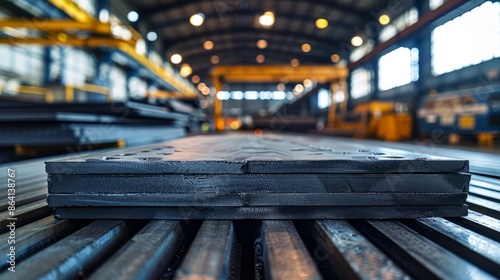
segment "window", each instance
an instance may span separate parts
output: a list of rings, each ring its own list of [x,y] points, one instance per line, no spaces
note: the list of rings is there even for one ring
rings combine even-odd
[[[419,16],[417,8],[413,7],[399,16],[389,24],[382,29],[379,36],[379,42],[384,42],[395,36],[395,35],[418,21],[418,16]]]
[[[95,1],[93,0],[73,0],[73,4],[74,3],[83,10],[87,13],[91,15],[95,15]]]
[[[148,86],[146,81],[138,77],[134,76],[133,76],[129,78],[128,82],[128,86],[130,94],[131,97],[138,98],[142,98],[147,96]]]
[[[368,95],[372,90],[372,84],[373,72],[364,68],[358,68],[351,73],[351,98],[356,99]]]
[[[39,46],[18,46],[0,45],[0,57],[4,59],[0,59],[0,71],[10,73],[6,75],[10,77],[16,76],[16,79],[31,85],[38,85],[42,84],[44,71],[43,66],[44,55],[43,48]]]
[[[380,58],[378,67],[379,71],[379,77],[378,86],[379,90],[386,90],[401,86],[417,80],[419,79],[418,68],[419,52],[417,48],[410,48],[401,47],[384,55]]]
[[[446,2],[445,0],[430,0],[429,3],[429,8],[432,10],[436,9]]]
[[[461,69],[467,66],[474,65],[500,56],[500,2],[493,3],[489,1],[434,29],[431,35],[432,72],[435,76]]]
[[[371,51],[373,50],[374,44],[373,40],[368,40],[365,44],[359,47],[358,47],[352,51],[349,58],[351,62],[356,62]]]
[[[122,70],[116,66],[112,66],[110,72],[110,80],[111,84],[110,89],[110,95],[112,99],[113,100],[118,101],[122,101],[127,99],[127,80],[126,73]]]
[[[330,104],[330,94],[329,90],[322,88],[324,89],[320,89],[318,93],[318,108],[321,109],[327,108]]]
[[[64,84],[69,85],[82,85],[90,81],[95,74],[94,58],[89,54],[83,50],[75,48],[65,47],[67,48],[63,48],[63,68],[64,66],[63,74],[63,78]]]

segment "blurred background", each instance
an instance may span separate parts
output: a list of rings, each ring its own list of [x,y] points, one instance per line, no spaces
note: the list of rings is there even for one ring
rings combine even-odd
[[[393,141],[409,141],[429,139],[434,143],[489,147],[497,146],[500,124],[500,1],[425,0],[421,1],[285,0],[279,1],[247,0],[153,0],[131,1],[105,0],[3,0],[0,4],[0,161],[5,162],[27,158],[105,148],[144,145],[195,134],[245,130],[258,135],[287,131]]]

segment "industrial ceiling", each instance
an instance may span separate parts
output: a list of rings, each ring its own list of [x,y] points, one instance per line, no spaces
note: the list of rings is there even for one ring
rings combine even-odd
[[[365,30],[369,23],[379,23],[379,16],[392,5],[407,6],[412,1],[379,1],[363,0],[359,1],[349,0],[278,0],[143,0],[130,3],[140,16],[157,35],[164,48],[164,54],[168,57],[174,54],[181,54],[183,63],[188,63],[193,68],[193,73],[204,77],[213,65],[250,64],[292,64],[297,62],[301,64],[334,64],[347,55],[345,49],[352,46],[351,41],[353,37],[359,35],[366,40]],[[267,15],[272,15],[272,20]]]

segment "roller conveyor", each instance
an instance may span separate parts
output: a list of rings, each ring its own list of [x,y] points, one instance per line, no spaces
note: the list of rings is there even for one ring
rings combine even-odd
[[[16,227],[16,274],[6,270],[9,266],[3,257],[1,279],[32,279],[44,277],[61,278],[88,277],[92,279],[189,279],[202,276],[213,279],[259,279],[264,278],[279,279],[386,278],[403,279],[407,278],[486,279],[500,278],[500,199],[500,168],[492,165],[488,172],[481,168],[481,158],[486,162],[498,162],[498,156],[467,152],[471,157],[472,176],[467,201],[469,212],[467,217],[387,220],[294,220],[268,221],[255,220],[185,221],[147,220],[55,220],[43,197],[38,194],[47,192],[43,159],[1,167],[1,180],[6,180],[7,168],[16,169]],[[0,252],[4,255],[8,253],[6,218],[8,218],[7,205],[4,200],[1,213],[2,229]],[[202,211],[201,207],[189,207],[189,211]],[[455,151],[455,155],[465,155],[460,151]],[[440,149],[435,149],[435,154],[440,155]],[[6,184],[1,184],[5,194]],[[352,141],[361,145],[363,141]]]

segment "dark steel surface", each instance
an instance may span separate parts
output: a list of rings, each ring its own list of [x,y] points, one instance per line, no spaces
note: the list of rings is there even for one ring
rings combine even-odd
[[[81,229],[73,234],[38,252],[20,263],[16,268],[15,277],[18,279],[35,279],[39,278],[52,279],[64,279],[73,278],[77,275],[85,276],[99,265],[131,235],[130,229],[124,221],[116,220],[99,220]],[[4,271],[0,276],[2,278],[12,276],[9,271]]]
[[[174,279],[235,279],[239,278],[240,268],[241,249],[235,234],[233,225],[231,221],[215,221],[205,220],[202,225],[199,231],[176,274]]]
[[[268,279],[281,279],[285,280],[294,279],[323,279],[316,267],[312,258],[291,221],[262,221],[262,232],[263,254],[264,270],[265,274]]]
[[[151,221],[134,236],[106,261],[89,279],[146,279],[159,278],[174,257],[181,244],[184,239],[184,234],[181,227],[180,222],[160,220],[161,221]]]
[[[147,146],[125,150],[118,154],[111,153],[68,160],[46,162],[46,171],[51,174],[152,174],[255,174],[326,173],[330,174],[373,173],[454,173],[468,171],[468,161],[459,160],[384,148],[371,148],[365,145],[358,148],[349,141],[341,140],[330,140],[319,147],[315,145],[316,137],[310,137],[304,140],[291,136],[255,137],[244,135],[200,136],[171,141],[165,144]]]
[[[92,175],[49,174],[49,194],[63,194],[83,192],[90,193],[367,193],[386,193],[390,192],[411,193],[458,193],[467,192],[470,178],[470,174],[462,173],[454,174],[249,174],[205,175],[184,175],[180,174],[160,175],[132,174],[128,175],[114,174],[112,176]]]
[[[51,207],[83,207],[87,206],[106,207],[229,207],[249,207],[254,206],[259,207],[300,206],[304,207],[313,206],[389,206],[425,206],[429,205],[440,206],[462,206],[467,197],[467,193],[459,193],[455,194],[445,193],[340,193],[333,194],[329,193],[312,194],[308,193],[221,193],[199,194],[195,193],[181,194],[136,193],[126,194],[111,194],[105,193],[83,194],[77,193],[75,194],[50,194],[47,199]]]
[[[337,268],[334,272],[337,277],[342,278],[351,278],[358,277],[362,279],[395,279],[410,278],[407,274],[387,256],[375,246],[371,243],[347,221],[339,220],[322,220],[314,222],[314,234],[320,237],[316,253],[319,258],[327,260],[330,266]]]
[[[240,259],[234,257],[235,262],[230,265],[240,265],[240,274],[233,277],[244,279],[260,279],[268,271],[279,271],[285,265],[292,271],[300,270],[302,274],[292,275],[287,273],[289,279],[312,279],[320,277],[327,279],[344,279],[349,278],[372,279],[380,278],[387,279],[484,279],[497,278],[495,273],[499,271],[497,246],[500,241],[500,202],[477,190],[481,189],[500,193],[500,161],[498,156],[482,155],[471,162],[472,170],[471,191],[476,193],[468,197],[467,202],[471,209],[468,216],[456,218],[408,219],[386,221],[344,220],[308,220],[278,221],[288,225],[274,227],[274,236],[279,236],[275,243],[267,244],[272,240],[262,238],[262,222],[253,220],[235,221],[231,223],[234,230],[232,236],[222,222],[200,235],[207,240],[219,240],[217,248],[193,241],[196,234],[201,232],[196,225],[199,221],[189,221],[191,227],[182,230],[184,236],[194,236],[175,241],[167,236],[177,236],[176,227],[158,226],[154,231],[146,225],[152,223],[176,224],[176,221],[122,221],[102,220],[97,227],[92,220],[54,220],[42,202],[31,211],[43,213],[16,229],[17,245],[16,274],[8,272],[3,265],[0,279],[34,279],[46,275],[50,278],[66,278],[133,279],[119,275],[103,277],[102,271],[129,269],[131,275],[140,276],[144,266],[162,271],[161,279],[172,279],[181,266],[188,262],[187,251],[225,254],[226,258],[233,247],[221,251],[222,244],[234,244],[223,238],[236,238],[241,249]],[[37,201],[37,192],[46,192],[45,176],[43,159],[0,166],[0,180],[6,180],[7,167],[16,169],[18,184],[16,190],[25,195],[25,200],[15,202],[18,207]],[[278,258],[289,263],[270,266],[270,261],[263,262],[263,249],[278,246]],[[155,233],[146,239],[154,244],[165,242],[169,244],[165,248],[142,242],[154,250],[131,249],[136,241],[144,240],[143,232]],[[212,267],[220,267],[221,261],[212,264],[209,257],[207,262],[202,262],[198,271]],[[7,233],[0,234],[0,253],[7,254],[5,250]],[[184,214],[204,212],[204,207],[189,207]],[[196,273],[187,273],[184,279],[200,279]],[[164,254],[170,255],[174,247],[178,248],[171,260],[163,258]],[[492,163],[487,171],[480,168],[482,159],[487,164]],[[367,145],[365,141],[352,140],[353,145]],[[453,155],[464,155],[468,153],[455,150]],[[124,260],[123,267],[115,264],[118,259]],[[6,184],[1,184],[0,191],[6,193]],[[134,257],[127,258],[120,255],[134,253]],[[0,206],[6,211],[6,204],[4,200]],[[226,259],[221,264],[228,268]],[[440,149],[436,149],[434,154],[440,154]],[[278,275],[273,278],[285,278]],[[31,194],[36,197],[29,199]]]
[[[494,240],[483,236],[468,229],[457,229],[453,223],[439,218],[431,218],[427,219],[420,219],[404,223],[421,234],[438,243],[453,252],[459,254],[469,261],[491,273],[496,277],[500,277],[500,270],[497,269],[500,265],[500,242]]]
[[[375,147],[354,145],[346,141],[323,142],[324,146],[314,146],[314,138],[286,136],[256,137],[250,134],[233,135],[196,136],[152,146],[126,150],[114,155],[105,154],[77,159],[47,162],[47,170],[49,174],[49,207],[57,208],[56,215],[61,218],[95,218],[97,213],[109,219],[306,219],[361,218],[413,218],[438,216],[449,217],[466,215],[464,204],[471,175],[460,171],[467,171],[467,161]],[[203,212],[187,216],[180,213],[179,209],[172,207],[205,207]]]
[[[235,220],[246,219],[362,219],[395,219],[412,218],[433,217],[437,216],[442,217],[453,217],[464,216],[468,213],[465,205],[459,206],[401,206],[371,206],[361,207],[357,206],[345,207],[340,206],[322,207],[286,207],[282,206],[276,207],[167,207],[56,207],[53,214],[58,218],[65,219],[121,219],[208,219],[226,219],[230,218]]]
[[[399,222],[387,221],[369,221],[367,222],[362,222],[363,233],[369,235],[373,238],[378,238],[384,249],[389,250],[393,258],[399,257],[398,261],[409,268],[418,269],[421,276],[425,278],[434,275],[442,279],[493,279],[493,277],[472,264],[461,258],[437,244],[412,230]]]

